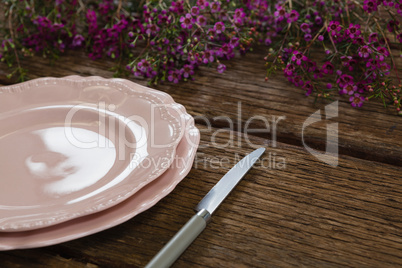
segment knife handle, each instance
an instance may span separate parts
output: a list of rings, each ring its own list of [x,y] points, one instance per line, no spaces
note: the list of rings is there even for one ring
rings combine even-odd
[[[175,261],[195,239],[205,228],[210,218],[210,215],[208,211],[204,209],[202,209],[189,220],[180,230],[159,252],[144,268],[164,268],[170,267]]]

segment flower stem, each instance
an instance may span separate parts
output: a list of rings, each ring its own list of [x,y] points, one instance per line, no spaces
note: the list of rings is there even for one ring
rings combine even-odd
[[[14,31],[12,23],[12,19],[13,9],[10,9],[9,14],[8,20],[9,24],[9,29],[13,44],[16,40],[15,38]],[[17,63],[18,69],[19,74],[22,76],[23,75],[22,68],[20,62],[20,61],[15,44],[12,47],[15,57]],[[25,78],[21,77],[21,80],[25,80],[23,79]]]
[[[394,70],[397,78],[399,82],[400,84],[401,82],[401,81],[398,75],[398,71],[395,63],[394,58],[387,39],[382,29],[379,24],[377,19],[375,17],[374,20],[376,24],[384,39],[384,41],[386,45],[391,58],[392,66],[392,67]]]

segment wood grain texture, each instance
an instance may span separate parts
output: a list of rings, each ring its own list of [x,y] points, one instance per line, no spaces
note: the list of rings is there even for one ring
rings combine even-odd
[[[285,267],[293,266],[324,267],[381,267],[402,265],[402,215],[401,167],[384,164],[379,164],[343,155],[338,167],[334,168],[318,161],[298,146],[278,144],[276,148],[268,146],[263,162],[256,165],[217,211],[208,227],[180,258],[174,267]],[[199,126],[203,131],[201,147],[194,167],[190,173],[176,189],[154,207],[125,223],[103,232],[73,241],[41,249],[14,251],[0,253],[0,260],[25,265],[34,255],[41,263],[53,263],[56,257],[83,263],[89,263],[102,267],[144,266],[193,214],[193,208],[226,171],[234,164],[237,155],[243,156],[252,150],[242,135],[243,147],[219,148],[218,144],[225,144],[233,133],[237,139],[237,133],[221,132],[216,136],[217,147],[207,146],[215,129],[208,131],[203,126]],[[286,160],[286,168],[267,168],[270,153],[278,159],[282,157]],[[267,140],[251,136],[252,143],[264,144]],[[217,161],[224,160],[223,168],[215,169]]]
[[[157,88],[168,92],[194,116],[201,131],[201,144],[192,170],[174,191],[152,208],[125,223],[100,233],[54,246],[36,249],[0,252],[0,267],[143,267],[169,240],[193,214],[194,207],[236,160],[253,150],[253,144],[267,148],[263,161],[257,164],[219,208],[207,228],[172,267],[402,267],[402,178],[401,174],[402,138],[401,119],[375,103],[367,103],[360,109],[352,109],[347,102],[339,101],[339,117],[310,126],[305,133],[307,142],[311,147],[325,149],[326,124],[338,122],[341,154],[338,167],[332,167],[318,160],[304,149],[301,138],[301,128],[306,118],[319,109],[323,109],[325,102],[312,106],[313,99],[302,97],[299,89],[293,87],[280,76],[267,83],[263,82],[264,72],[258,64],[264,52],[256,52],[241,59],[228,62],[228,71],[222,75],[208,69],[201,69],[194,82],[162,85]],[[83,60],[83,53],[72,52],[52,66],[42,59],[31,60],[26,63],[33,77],[52,76],[58,77],[75,74],[111,77],[111,62]],[[255,114],[265,118],[287,116],[277,124],[277,145],[273,143],[271,122],[270,131],[246,135],[244,126],[249,118]],[[249,127],[261,129],[265,127],[262,121],[255,120]],[[3,68],[0,72],[0,84],[9,84]],[[232,130],[224,130],[229,127],[228,120],[216,116],[225,116],[235,122]],[[241,102],[242,114],[238,120],[238,102]],[[145,80],[133,79],[136,83],[145,84]],[[209,119],[210,127],[204,118]],[[233,141],[230,147],[227,141]]]
[[[25,251],[22,259],[18,251],[8,253],[6,258],[1,257],[0,262],[3,268],[10,267],[49,267],[72,268],[79,268],[83,267],[90,268],[95,268],[99,266],[93,264],[64,258],[56,254],[51,254],[44,252],[40,250]]]

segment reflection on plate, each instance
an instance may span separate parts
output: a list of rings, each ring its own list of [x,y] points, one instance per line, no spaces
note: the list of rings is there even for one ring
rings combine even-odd
[[[0,150],[0,169],[2,176],[0,183],[0,231],[11,232],[42,228],[106,209],[126,199],[166,171],[173,159],[177,145],[184,133],[184,123],[182,113],[168,94],[148,89],[134,83],[113,79],[69,77],[71,78],[43,78],[0,89]]]
[[[93,214],[78,218],[56,225],[40,229],[22,232],[0,232],[0,250],[7,250],[29,248],[47,246],[64,242],[90,235],[115,226],[128,220],[151,207],[164,197],[169,194],[182,179],[187,175],[191,168],[195,157],[200,138],[199,130],[194,126],[194,122],[191,116],[186,115],[186,131],[176,150],[176,155],[172,164],[168,170],[159,177],[144,187],[135,194],[124,201],[106,210]]]

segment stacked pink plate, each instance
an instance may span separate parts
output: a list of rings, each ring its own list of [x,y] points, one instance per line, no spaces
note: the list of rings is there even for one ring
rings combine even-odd
[[[105,79],[98,77],[69,76],[62,78],[42,78],[11,86],[0,88],[0,169],[0,250],[6,250],[47,246],[86,236],[120,224],[151,207],[170,192],[190,171],[201,136],[191,116],[167,94],[121,79]]]

